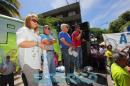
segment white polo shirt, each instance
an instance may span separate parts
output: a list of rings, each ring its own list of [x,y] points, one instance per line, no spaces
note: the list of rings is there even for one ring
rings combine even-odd
[[[28,48],[23,48],[19,47],[19,62],[22,69],[25,63],[26,64],[30,66],[31,68],[36,69],[40,69],[41,67],[41,49],[39,47],[35,46],[34,47]],[[19,29],[18,30],[16,33],[16,41],[18,46],[21,42],[26,41],[33,41],[37,42],[38,41],[38,37],[34,32],[34,30],[31,30],[26,27],[23,27]]]

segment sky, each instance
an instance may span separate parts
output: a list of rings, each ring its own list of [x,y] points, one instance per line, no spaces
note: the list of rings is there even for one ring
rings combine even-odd
[[[19,0],[21,4],[20,10],[19,10],[22,17],[25,18],[26,15],[30,13],[34,13],[38,14],[52,10],[63,6],[67,5],[67,1],[70,4],[77,2],[76,1],[80,2],[81,18],[83,23],[84,22],[88,21],[90,23],[90,27],[94,27],[105,28],[107,29],[109,25],[110,22],[118,18],[118,16],[122,14],[122,13],[127,11],[129,10],[130,12],[130,0]]]

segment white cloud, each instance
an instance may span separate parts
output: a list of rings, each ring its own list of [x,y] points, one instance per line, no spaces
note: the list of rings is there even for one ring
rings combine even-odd
[[[115,15],[119,16],[120,14],[128,10],[130,10],[130,0],[125,0],[125,2],[122,0],[120,1],[123,1],[119,3],[119,6],[117,6],[117,12],[116,10]]]
[[[117,18],[120,14],[124,12],[130,8],[129,4],[130,2],[130,0],[115,0],[117,1],[109,0],[107,1],[103,0],[49,0],[51,8],[54,9],[67,5],[67,1],[68,1],[69,4],[73,3],[77,1],[81,2],[80,3],[81,9],[81,15],[83,23],[85,21],[89,21],[90,23],[91,26],[100,26],[106,23],[109,23],[113,18]],[[96,8],[98,11],[99,9],[98,13],[94,12]],[[106,3],[103,3],[104,2]],[[89,20],[88,19],[89,17]]]
[[[53,9],[55,9],[66,5],[71,4],[77,1],[75,0],[49,0],[52,2],[50,3]]]
[[[82,19],[83,22],[87,20],[87,16],[90,11],[91,11],[93,7],[97,5],[99,2],[98,0],[80,0],[81,11],[81,15]]]
[[[103,22],[108,22],[112,20],[113,19],[117,18],[121,13],[125,12],[125,11],[130,9],[130,0],[39,0],[35,1],[37,0],[30,0],[24,1],[26,0],[21,0],[19,1],[23,4],[21,4],[20,12],[22,16],[24,16],[31,12],[37,13],[41,13],[54,9],[67,5],[67,2],[65,1],[68,1],[69,4],[71,4],[77,1],[81,2],[80,3],[81,9],[81,15],[83,23],[85,21],[89,21],[91,26],[100,26],[100,25],[105,23]],[[27,4],[29,3],[31,2],[31,4]]]
[[[86,11],[92,8],[97,1],[98,0],[80,0],[81,8]]]
[[[107,9],[103,9],[106,10],[103,14],[103,10],[102,13],[96,16],[95,17],[91,22],[92,23],[96,25],[97,22],[99,21],[103,21],[104,19],[104,22],[99,25],[99,26],[106,22],[109,22],[113,19],[111,18],[116,18],[122,13],[130,9],[130,4],[129,6],[130,0],[124,0],[126,1],[122,0],[118,0],[120,1],[117,1],[114,3],[110,5],[108,11]],[[101,16],[101,14],[102,14],[102,15]]]
[[[51,5],[53,9],[59,8],[58,8],[66,5],[71,4],[73,3],[76,2],[76,0],[51,0]],[[78,1],[78,0],[77,1]]]
[[[52,8],[53,9],[54,9],[67,5],[67,4],[65,0],[51,0],[50,6],[51,4]]]

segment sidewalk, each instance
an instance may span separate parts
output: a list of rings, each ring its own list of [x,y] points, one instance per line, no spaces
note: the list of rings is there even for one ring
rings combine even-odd
[[[22,81],[21,75],[19,74],[17,75],[15,75],[14,79],[15,81],[14,82],[15,86],[24,86],[24,85]]]
[[[114,84],[112,80],[110,75],[107,74],[107,78],[108,86],[114,86]]]
[[[111,79],[110,75],[101,73],[87,72],[89,73],[81,73],[81,75],[80,76],[76,75],[76,79],[71,79],[71,81],[75,84],[73,85],[67,85],[65,79],[64,73],[59,73],[57,72],[56,76],[56,80],[59,82],[57,86],[114,86]],[[19,74],[15,76],[15,86],[24,86],[22,81],[21,74],[20,76]]]

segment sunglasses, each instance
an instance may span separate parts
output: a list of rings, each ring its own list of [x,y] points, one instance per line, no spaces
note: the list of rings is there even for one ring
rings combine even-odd
[[[39,22],[35,19],[33,19],[31,20],[35,23],[37,23]]]
[[[49,30],[51,29],[49,28],[44,28]]]
[[[69,28],[68,25],[66,28],[70,29]]]

